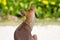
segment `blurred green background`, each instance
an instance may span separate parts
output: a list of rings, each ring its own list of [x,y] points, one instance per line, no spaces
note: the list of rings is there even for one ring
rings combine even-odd
[[[51,18],[55,19],[59,18],[60,21],[60,0],[0,0],[0,21],[3,20],[7,19],[11,20],[15,20],[16,22],[17,18],[22,18],[23,17],[24,18],[20,12],[20,10],[29,10],[31,4],[34,4],[36,8],[36,14],[35,14],[37,19],[43,19],[48,18],[53,19]]]
[[[20,14],[20,10],[29,10],[31,4],[33,3],[35,5],[36,9],[36,14],[35,14],[37,18],[41,18],[39,19],[44,18],[60,18],[60,0],[0,0],[0,20],[1,18],[1,17],[6,19],[8,15],[9,17],[11,15],[12,16],[23,17],[21,13]]]

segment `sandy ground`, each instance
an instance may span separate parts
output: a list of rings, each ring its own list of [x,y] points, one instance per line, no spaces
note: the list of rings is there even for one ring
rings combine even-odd
[[[38,40],[60,40],[60,26],[56,25],[52,25],[40,26],[38,24],[37,28],[36,26],[33,28],[32,35],[35,34],[37,34]],[[16,27],[10,26],[4,26],[6,27],[0,26],[0,40],[14,40],[14,32],[17,27],[16,25]]]

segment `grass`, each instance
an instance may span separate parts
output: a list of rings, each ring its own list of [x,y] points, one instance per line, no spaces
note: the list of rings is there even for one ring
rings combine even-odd
[[[60,25],[60,20],[55,19],[51,19],[47,18],[48,19],[38,19],[36,20],[36,24],[39,25],[43,26],[51,24],[52,25]]]
[[[0,26],[15,26],[21,23],[23,21],[19,20],[18,21],[8,20],[2,20],[4,21],[0,21]]]
[[[60,25],[60,20],[52,19],[47,19],[49,18],[45,19],[36,19],[35,25],[41,25],[42,26],[50,24],[53,25]],[[17,21],[9,20],[5,19],[7,20],[0,21],[0,26],[15,26],[21,24],[24,20],[25,19],[20,19]]]

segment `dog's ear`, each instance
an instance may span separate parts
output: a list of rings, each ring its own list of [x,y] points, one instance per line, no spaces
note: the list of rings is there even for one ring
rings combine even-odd
[[[31,5],[30,9],[33,10],[35,10],[35,8],[34,4],[31,4]]]
[[[24,17],[25,15],[26,17],[26,11],[22,10],[20,11]]]

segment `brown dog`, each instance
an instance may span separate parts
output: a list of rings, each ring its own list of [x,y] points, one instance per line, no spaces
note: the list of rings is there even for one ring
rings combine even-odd
[[[33,4],[32,3],[30,10],[28,11],[21,11],[21,12],[26,18],[26,19],[16,30],[14,34],[14,40],[37,40],[37,36],[35,35],[32,36],[31,33],[35,19],[35,8]]]

